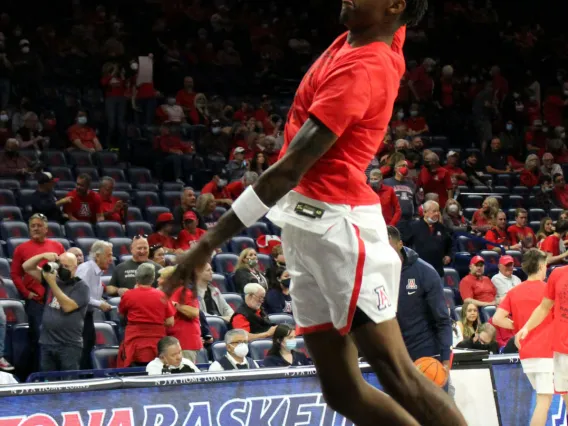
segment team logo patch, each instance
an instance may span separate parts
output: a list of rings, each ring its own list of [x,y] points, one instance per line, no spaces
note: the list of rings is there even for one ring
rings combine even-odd
[[[417,290],[417,286],[415,280],[416,279],[408,279],[408,282],[406,286],[406,290]]]
[[[387,293],[384,287],[385,286],[379,286],[374,290],[375,292],[378,296],[378,307],[379,311],[381,311],[391,306],[391,303]]]

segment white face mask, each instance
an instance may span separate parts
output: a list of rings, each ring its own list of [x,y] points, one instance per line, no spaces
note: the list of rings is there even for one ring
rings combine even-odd
[[[449,206],[448,207],[448,212],[454,214],[458,213],[459,209],[457,205],[453,204]]]
[[[235,347],[234,351],[235,355],[239,357],[243,358],[247,356],[249,351],[248,345],[244,343],[240,343]]]
[[[410,114],[413,118],[414,117],[418,116],[418,111],[412,110],[411,112],[410,110]]]
[[[6,114],[1,114],[0,117],[0,121],[5,122],[7,122],[9,120],[9,116]]]
[[[132,63],[131,65],[131,69],[135,71],[138,69],[138,64],[136,63]]]
[[[29,53],[30,49],[29,47],[25,46],[26,47],[22,47],[22,49],[21,49],[23,53]]]
[[[434,217],[432,218],[426,218],[427,223],[432,224],[430,225],[437,223],[439,219],[437,218],[439,217]]]

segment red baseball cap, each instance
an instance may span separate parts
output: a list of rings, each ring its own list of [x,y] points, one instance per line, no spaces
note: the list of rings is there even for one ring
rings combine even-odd
[[[167,212],[159,214],[156,220],[156,223],[161,223],[170,222],[174,221],[174,217],[172,213],[168,212]]]
[[[281,245],[281,240],[279,236],[273,235],[261,235],[257,240],[258,251],[262,254],[266,254],[270,255],[272,253],[272,249],[276,246]]]
[[[195,221],[197,220],[197,216],[196,216],[195,212],[191,211],[186,211],[188,212],[184,213],[183,218],[184,221],[188,220]]]
[[[502,265],[514,264],[514,259],[512,256],[508,255],[505,255],[500,257],[499,264]]]
[[[484,257],[477,255],[473,257],[470,262],[470,266],[473,265],[480,263],[485,263]]]

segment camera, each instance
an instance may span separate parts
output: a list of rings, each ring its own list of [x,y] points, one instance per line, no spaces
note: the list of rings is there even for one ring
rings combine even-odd
[[[59,268],[59,264],[55,262],[49,262],[45,264],[44,264],[41,270],[47,273],[52,273],[56,272]]]

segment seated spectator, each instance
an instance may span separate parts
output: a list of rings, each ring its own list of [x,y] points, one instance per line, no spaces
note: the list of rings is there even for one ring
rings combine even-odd
[[[564,240],[568,233],[568,221],[559,219],[556,224],[553,234],[545,238],[540,245],[540,249],[548,255],[547,265],[558,265],[565,264],[568,257],[568,251],[565,247]]]
[[[91,190],[91,176],[87,174],[80,174],[77,178],[76,185],[76,189],[67,193],[66,197],[71,198],[71,201],[64,204],[64,213],[73,221],[84,221],[94,223],[104,220],[101,198],[99,194]]]
[[[545,217],[541,219],[539,229],[536,235],[538,245],[547,237],[553,234],[554,232],[554,227],[553,220],[549,217]]]
[[[369,182],[374,191],[379,195],[382,212],[385,223],[388,225],[396,226],[401,217],[401,208],[397,197],[393,188],[383,184],[383,176],[380,169],[371,170]]]
[[[165,212],[158,215],[155,228],[156,232],[152,234],[148,237],[148,245],[153,246],[160,245],[166,254],[173,254],[182,252],[176,250],[177,244],[176,239],[172,236],[174,221],[173,213]]]
[[[499,139],[501,140],[504,150],[509,153],[516,153],[521,152],[522,144],[522,136],[519,131],[513,120],[509,120],[505,125],[505,129],[499,135]]]
[[[269,284],[269,289],[272,284],[275,284],[277,273],[279,273],[281,269],[286,269],[286,264],[280,237],[271,235],[261,235],[256,242],[260,253],[267,254],[269,253],[272,261],[270,267],[266,269],[265,275]]]
[[[244,173],[243,177],[241,179],[231,182],[226,186],[226,190],[227,194],[233,201],[237,199],[244,191],[247,187],[254,184],[258,180],[259,176],[258,172],[253,171],[249,171]]]
[[[255,172],[260,176],[264,171],[268,170],[269,164],[265,155],[263,152],[257,152],[253,157],[251,161],[250,171]]]
[[[161,266],[156,263],[149,260],[149,246],[145,235],[136,235],[132,241],[130,249],[132,258],[121,263],[114,269],[111,279],[105,290],[108,295],[113,296],[123,296],[129,290],[135,288],[136,282],[135,274],[138,268],[141,264],[149,262],[154,266],[156,275],[153,287],[157,287],[157,277]]]
[[[429,128],[424,116],[420,114],[420,107],[418,103],[413,103],[410,107],[410,112],[409,110],[410,117],[405,120],[405,124],[408,130],[408,135],[412,137],[425,134],[429,132]]]
[[[179,228],[183,223],[183,217],[186,212],[191,211],[195,213],[198,221],[197,227],[206,231],[207,230],[207,226],[202,216],[196,209],[196,198],[194,189],[190,187],[185,187],[182,191],[180,197],[180,204],[174,208],[173,214],[174,216],[174,234],[179,232]]]
[[[61,207],[73,201],[72,198],[68,196],[57,201],[54,191],[55,183],[60,179],[53,178],[50,172],[40,172],[35,175],[38,183],[37,189],[30,198],[30,204],[33,213],[39,213],[45,215],[49,220],[54,221],[61,222],[68,219],[68,216],[62,213]]]
[[[187,211],[183,217],[183,228],[180,232],[178,236],[177,243],[177,248],[184,251],[189,250],[203,235],[207,232],[197,227],[197,218],[196,214],[192,211]]]
[[[542,160],[541,173],[544,175],[555,176],[553,175],[559,174],[563,175],[562,167],[558,164],[554,163],[554,157],[552,153],[547,152],[543,155]]]
[[[472,227],[474,231],[485,234],[489,230],[491,229],[496,219],[496,216],[500,209],[499,203],[497,199],[493,197],[488,197],[482,202],[482,207],[475,212],[472,219]]]
[[[170,259],[166,258],[166,255],[163,247],[159,244],[150,246],[149,253],[149,259],[156,263],[164,268],[173,265]]]
[[[424,166],[421,170],[416,184],[418,188],[422,188],[425,193],[436,193],[439,197],[439,205],[445,206],[448,199],[453,197],[453,186],[451,180],[451,174],[439,165],[439,158],[434,152],[430,152],[424,155]]]
[[[239,259],[236,266],[236,270],[233,279],[236,291],[242,294],[246,285],[250,283],[258,283],[266,290],[268,287],[268,283],[265,276],[258,267],[258,257],[256,251],[252,248],[245,248],[239,255]]]
[[[244,160],[245,154],[245,149],[242,147],[236,147],[233,152],[233,159],[229,161],[226,168],[229,175],[229,181],[234,181],[242,178],[243,176],[248,170],[246,161]]]
[[[273,343],[266,356],[263,363],[263,367],[288,367],[295,366],[310,365],[311,363],[303,353],[295,350],[297,346],[297,342],[294,328],[287,324],[281,324],[277,326],[273,336]]]
[[[555,200],[555,204],[559,207],[563,209],[568,209],[568,190],[566,187],[565,177],[561,174],[557,174],[553,176],[554,185],[553,196]]]
[[[507,231],[507,217],[506,213],[501,210],[497,213],[496,219],[492,228],[486,233],[484,238],[488,241],[493,242],[502,246],[507,250],[519,250],[523,246],[519,243],[512,245],[510,237]],[[501,254],[501,247],[495,246],[488,244],[486,249],[496,251]]]
[[[6,315],[4,309],[0,308],[0,371],[13,371],[16,369],[5,359],[5,346],[6,328],[7,324],[6,319]],[[3,287],[4,285],[2,278],[0,276],[0,287]]]
[[[189,182],[193,169],[193,159],[194,147],[189,143],[183,142],[179,136],[172,133],[171,122],[167,122],[160,126],[160,135],[155,137],[154,142],[154,146],[160,156],[163,163],[162,165],[164,170],[168,169],[172,170],[176,182],[184,184],[185,181]]]
[[[467,340],[465,339],[457,345],[458,348],[467,349],[486,350],[491,354],[499,354],[499,346],[496,340],[496,330],[494,326],[488,323],[483,323],[479,328],[478,332],[471,337],[471,338]]]
[[[497,292],[495,287],[489,278],[483,275],[484,273],[485,261],[481,256],[477,255],[470,260],[470,273],[460,281],[459,288],[460,294],[464,303],[469,302],[473,303],[479,307],[495,305]]]
[[[230,305],[226,302],[218,288],[211,284],[213,277],[211,265],[208,262],[204,267],[196,269],[195,274],[195,281],[198,297],[200,311],[208,315],[214,315],[222,317],[227,323],[230,322],[234,312]]]
[[[454,199],[449,199],[446,204],[443,214],[443,223],[446,228],[451,232],[467,232],[470,227],[469,221],[465,217],[462,210],[461,205]]]
[[[464,171],[459,167],[459,163],[460,157],[458,153],[454,151],[449,151],[447,155],[447,162],[444,168],[450,173],[452,177],[456,177],[458,181],[458,185],[465,185],[468,179],[468,178]]]
[[[194,363],[188,359],[183,357],[181,346],[179,340],[171,336],[165,336],[157,343],[157,352],[158,356],[146,365],[146,371],[149,376],[157,375],[178,374],[182,374],[200,372],[199,368]]]
[[[521,283],[521,279],[513,274],[514,270],[514,258],[508,255],[500,257],[499,263],[498,265],[499,273],[495,275],[490,279],[496,289],[496,301],[498,305],[510,289],[511,290],[515,286]]]
[[[534,154],[531,154],[526,158],[525,167],[521,172],[520,177],[520,183],[525,186],[531,189],[538,184],[541,177],[540,166],[538,156]]]
[[[72,247],[66,252],[71,253],[77,258],[77,262],[78,266],[79,266],[84,263],[84,255],[81,249],[77,247]]]
[[[31,176],[34,170],[31,160],[26,157],[21,155],[18,140],[13,138],[11,138],[6,141],[5,147],[3,152],[0,152],[0,177],[7,178],[13,178],[23,180]]]
[[[490,181],[486,178],[484,174],[485,168],[483,167],[482,162],[478,159],[478,155],[475,151],[471,151],[465,161],[462,165],[462,168],[468,179],[468,184],[473,185],[484,185],[490,187]]]
[[[214,196],[217,205],[223,205],[230,206],[233,201],[227,189],[229,175],[224,170],[221,173],[214,175],[211,181],[204,185],[205,186],[201,189],[202,194],[210,193]]]
[[[476,334],[480,324],[479,313],[479,308],[473,303],[464,301],[461,312],[461,317],[457,324],[461,331],[462,339],[469,339]]]
[[[24,126],[19,129],[16,134],[16,137],[20,143],[20,147],[23,149],[34,149],[38,151],[45,149],[49,146],[49,140],[44,135],[39,125],[39,122],[37,114],[33,112],[28,112],[23,116]]]
[[[222,371],[250,369],[258,369],[259,367],[257,363],[251,358],[247,356],[249,351],[248,342],[249,342],[248,338],[249,334],[244,330],[238,329],[233,329],[226,332],[224,340],[226,345],[227,353],[218,361],[212,363],[208,371],[213,372]]]
[[[235,312],[231,319],[230,323],[232,328],[236,328],[244,330],[248,332],[250,341],[272,337],[276,328],[269,320],[262,307],[265,299],[266,291],[260,284],[254,283],[249,283],[244,288],[244,302]]]
[[[156,349],[159,341],[166,336],[166,327],[173,327],[175,310],[163,292],[152,287],[156,278],[155,266],[150,263],[143,263],[137,269],[135,275],[136,284],[134,289],[125,293],[121,298],[118,308],[119,315],[127,321],[124,338],[120,346],[117,363],[117,368],[146,365],[158,355]]]
[[[290,294],[290,287],[291,281],[290,274],[284,268],[280,268],[276,273],[275,280],[270,282],[270,287],[266,295],[264,306],[267,314],[280,313],[287,313],[292,314],[292,300]]]
[[[197,199],[196,206],[197,211],[204,220],[208,229],[216,225],[217,221],[217,217],[214,215],[217,203],[213,194],[209,193],[201,193]]]
[[[42,112],[40,119],[43,127],[42,132],[43,137],[46,144],[45,148],[48,148],[54,150],[65,150],[68,146],[67,140],[64,137],[59,131],[57,127],[57,120],[54,111],[47,110]]]
[[[512,245],[515,245],[521,243],[521,250],[527,250],[536,246],[536,237],[533,230],[528,226],[526,226],[528,215],[527,210],[518,207],[515,212],[515,217],[516,223],[508,227],[507,231]]]
[[[554,192],[553,180],[550,175],[541,175],[539,182],[540,188],[535,191],[535,199],[534,203],[535,208],[540,208],[546,211],[556,207],[556,201],[554,198]]]
[[[206,96],[202,93],[198,93],[194,99],[194,106],[189,112],[189,122],[194,125],[203,125],[207,126],[210,122],[210,116],[208,108],[208,102]]]
[[[156,115],[159,117],[163,117],[163,122],[167,122],[184,123],[186,121],[184,112],[181,106],[176,104],[176,98],[172,96],[168,96],[165,101],[167,101],[159,107]]]
[[[101,207],[104,220],[118,222],[124,224],[125,222],[127,204],[122,200],[113,196],[115,182],[113,178],[106,176],[101,179],[99,191],[101,202]]]
[[[180,341],[183,357],[188,359],[195,363],[197,358],[198,353],[203,347],[203,343],[201,335],[200,318],[200,312],[198,299],[194,296],[192,291],[187,284],[176,289],[171,296],[170,300],[175,309],[174,325],[168,329],[168,335],[175,337]],[[168,279],[163,274],[161,278]]]
[[[494,137],[491,141],[490,150],[486,152],[485,158],[486,168],[486,172],[492,174],[510,173],[514,171],[518,172],[522,171],[522,168],[516,168],[510,161],[506,153],[502,150],[500,138]]]
[[[71,144],[70,148],[93,153],[101,151],[102,147],[97,136],[95,129],[87,125],[88,120],[86,111],[80,109],[76,118],[76,124],[72,125],[67,131],[69,140]]]

